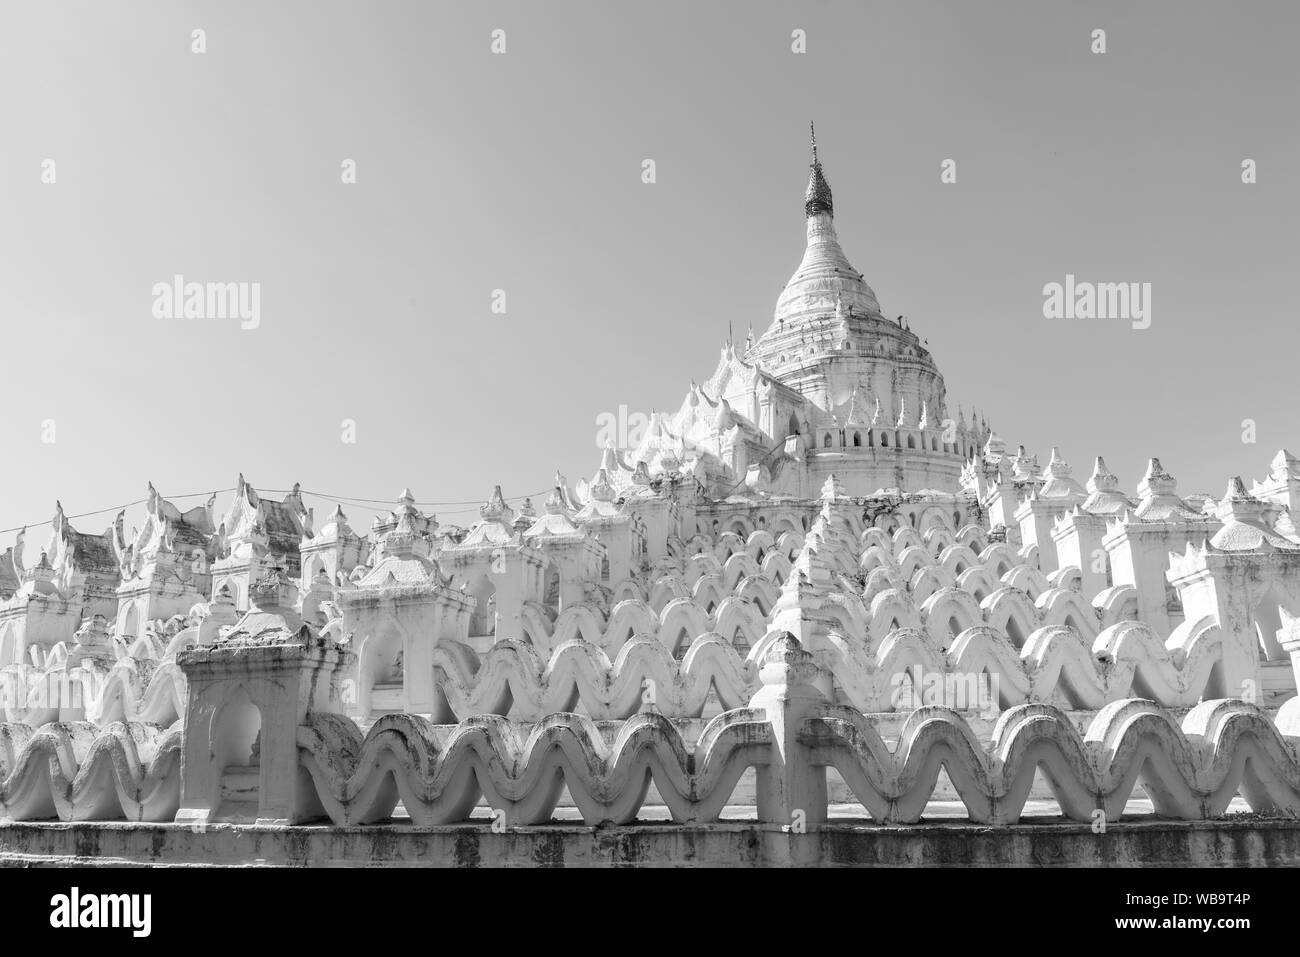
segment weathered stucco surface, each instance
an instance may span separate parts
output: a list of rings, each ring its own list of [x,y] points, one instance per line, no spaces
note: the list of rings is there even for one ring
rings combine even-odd
[[[392,826],[287,828],[215,825],[202,834],[178,825],[28,823],[0,825],[0,866],[68,866],[154,865],[260,866],[265,865],[429,867],[782,866],[959,866],[963,867],[1050,866],[1300,866],[1300,823],[1273,821],[1193,823],[1151,822],[1116,824],[1101,838],[1084,825],[1040,824],[993,829],[950,823],[895,827],[833,823],[797,837],[768,825],[723,823],[702,827],[646,824],[592,828],[559,824],[494,833],[487,824],[426,829]]]

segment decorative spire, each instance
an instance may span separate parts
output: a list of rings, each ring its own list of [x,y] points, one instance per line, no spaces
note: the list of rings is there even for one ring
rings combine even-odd
[[[1211,546],[1224,551],[1257,551],[1269,548],[1290,551],[1297,548],[1296,543],[1283,537],[1270,528],[1266,520],[1267,504],[1247,492],[1240,476],[1234,476],[1230,480],[1224,497],[1218,504],[1214,514],[1224,524],[1210,540]]]
[[[1152,457],[1149,461],[1148,466],[1137,488],[1138,497],[1145,499],[1154,498],[1161,495],[1172,495],[1176,487],[1176,482],[1163,468],[1158,458]]]
[[[499,522],[504,520],[509,509],[504,500],[500,485],[495,485],[490,497],[479,509],[482,520],[490,522]]]
[[[822,213],[833,216],[833,210],[831,189],[824,176],[821,164],[818,158],[814,126],[810,122],[810,130],[812,154],[812,162],[810,166],[810,176],[805,198],[805,214],[809,218]]]
[[[1096,457],[1093,473],[1087,483],[1087,489],[1091,492],[1113,492],[1119,489],[1119,481],[1116,475],[1110,472],[1101,456]]]
[[[1041,477],[1045,479],[1053,477],[1061,478],[1069,476],[1072,472],[1072,468],[1068,465],[1060,454],[1058,447],[1053,446],[1050,453],[1049,462],[1042,473]]]
[[[592,483],[589,487],[589,492],[591,499],[601,502],[612,502],[615,497],[615,490],[609,479],[607,469],[601,468],[597,473]]]

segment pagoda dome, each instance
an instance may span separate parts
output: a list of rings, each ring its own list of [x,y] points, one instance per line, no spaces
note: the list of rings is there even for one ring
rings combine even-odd
[[[807,242],[803,258],[778,299],[774,315],[776,323],[799,321],[814,312],[825,312],[829,305],[842,315],[883,318],[875,293],[849,261],[839,243],[834,229],[832,193],[817,155],[814,137],[808,187],[805,194],[805,214],[807,218]]]

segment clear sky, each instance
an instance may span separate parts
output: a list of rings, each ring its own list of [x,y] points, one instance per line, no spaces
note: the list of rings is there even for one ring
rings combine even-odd
[[[1006,440],[1046,456],[1058,444],[1082,480],[1099,452],[1131,491],[1151,454],[1179,479],[1179,491],[1221,493],[1231,473],[1260,478],[1278,447],[1298,447],[1294,278],[1300,205],[1299,6],[1292,2],[752,2],[160,3],[8,2],[1,36],[0,299],[9,406],[0,423],[5,462],[0,528],[48,520],[57,496],[71,515],[139,499],[150,479],[166,497],[231,487],[241,470],[254,486],[391,500],[407,485],[421,502],[482,500],[498,482],[509,497],[546,489],[557,467],[574,480],[595,470],[599,415],[678,408],[690,379],[711,374],[728,327],[762,330],[802,252],[808,120],[815,120],[842,244],[891,317],[901,313],[929,345],[946,379],[950,405],[978,406]],[[1043,286],[1070,273],[1086,281],[1152,283],[1152,326],[1141,331],[1122,321],[1043,319]],[[152,287],[178,273],[193,281],[261,283],[260,322],[154,317]],[[439,507],[442,521],[467,524],[474,515]],[[1258,183],[1241,183],[1243,159],[1256,160]],[[956,160],[957,183],[940,183],[943,160]],[[491,312],[493,289],[506,291],[506,314]],[[806,30],[806,54],[791,52],[793,30]],[[192,30],[206,30],[206,53],[192,53]],[[1090,52],[1096,28],[1106,30],[1106,54]],[[492,54],[492,30],[505,30],[506,53]],[[642,183],[642,160],[655,160],[657,182]],[[356,161],[356,184],[342,183],[343,160]],[[1254,420],[1256,444],[1243,443],[1243,419]],[[54,160],[55,183],[42,183],[43,161]],[[343,442],[343,419],[355,421],[355,443]],[[361,531],[372,513],[347,509]],[[100,531],[109,515],[75,523]]]

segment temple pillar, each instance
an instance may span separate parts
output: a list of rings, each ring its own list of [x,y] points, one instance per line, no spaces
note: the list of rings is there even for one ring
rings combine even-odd
[[[1090,600],[1110,585],[1107,579],[1108,554],[1102,544],[1106,529],[1105,518],[1082,511],[1077,505],[1056,523],[1052,531],[1052,537],[1056,550],[1058,568],[1073,566],[1080,568],[1081,582],[1081,593]]]

